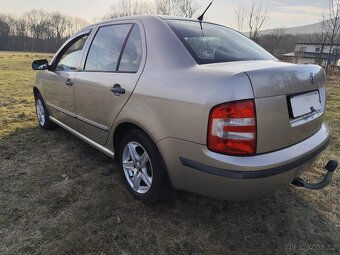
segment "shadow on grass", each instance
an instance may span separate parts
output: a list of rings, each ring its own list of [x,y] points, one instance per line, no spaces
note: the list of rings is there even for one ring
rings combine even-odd
[[[307,198],[295,188],[288,188],[264,199],[245,202],[229,202],[211,199],[185,192],[177,192],[174,198],[149,207],[145,206],[132,198],[125,188],[115,162],[111,159],[62,129],[45,132],[36,127],[31,129],[21,129],[0,140],[0,254],[32,253],[55,254],[136,254],[252,254],[256,253],[271,254],[334,254],[339,253],[339,217],[334,221],[328,216],[332,211],[337,210],[337,204],[331,208],[328,200],[324,201],[316,196],[314,201]]]

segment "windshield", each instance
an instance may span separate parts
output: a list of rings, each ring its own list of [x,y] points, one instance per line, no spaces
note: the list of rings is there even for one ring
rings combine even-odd
[[[173,20],[166,20],[166,21],[177,35],[182,42],[199,65],[200,64],[204,64],[224,62],[244,61],[255,60],[278,60],[257,44],[243,35],[233,30],[223,26],[202,22],[202,30],[199,21]]]

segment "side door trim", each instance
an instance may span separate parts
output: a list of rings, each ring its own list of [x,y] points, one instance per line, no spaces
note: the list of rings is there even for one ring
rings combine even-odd
[[[76,118],[76,114],[75,114],[64,109],[53,104],[49,102],[45,103],[50,107],[67,115],[71,117]]]
[[[82,140],[86,142],[92,146],[96,148],[110,157],[114,158],[114,152],[107,148],[99,144],[85,136],[73,129],[59,121],[51,116],[48,117],[52,120],[50,121],[52,121],[58,125],[76,136]]]
[[[109,131],[109,128],[104,125],[98,123],[90,120],[81,116],[77,115],[76,116],[77,119],[93,126],[107,132]]]
[[[84,122],[100,129],[107,132],[109,131],[109,128],[105,126],[87,119],[76,114],[74,114],[68,111],[50,103],[46,103],[47,105],[48,106],[67,115],[76,119],[80,120]]]

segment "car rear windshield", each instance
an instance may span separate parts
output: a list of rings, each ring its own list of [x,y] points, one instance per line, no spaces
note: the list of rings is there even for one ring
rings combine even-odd
[[[182,42],[199,65],[200,64],[204,64],[224,62],[246,61],[253,60],[275,60],[277,59],[257,44],[240,33],[226,27],[214,24],[202,22],[201,25],[198,21],[176,20],[166,20],[166,21]]]

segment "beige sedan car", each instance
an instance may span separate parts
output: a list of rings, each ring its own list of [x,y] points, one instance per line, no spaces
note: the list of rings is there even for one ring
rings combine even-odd
[[[64,128],[109,156],[114,157],[119,163],[125,184],[134,197],[148,204],[153,203],[167,195],[171,188],[189,191],[217,198],[232,200],[248,199],[262,196],[290,183],[309,188],[319,188],[328,184],[337,163],[333,161],[328,164],[329,173],[320,184],[310,184],[297,178],[327,146],[330,136],[329,128],[323,122],[326,100],[325,71],[317,65],[295,65],[281,62],[252,41],[234,30],[215,24],[195,20],[153,16],[137,16],[117,19],[92,25],[83,29],[68,40],[55,55],[51,63],[46,60],[33,61],[32,68],[38,71],[33,91],[36,101],[37,118],[42,129],[49,129],[56,125]]]

